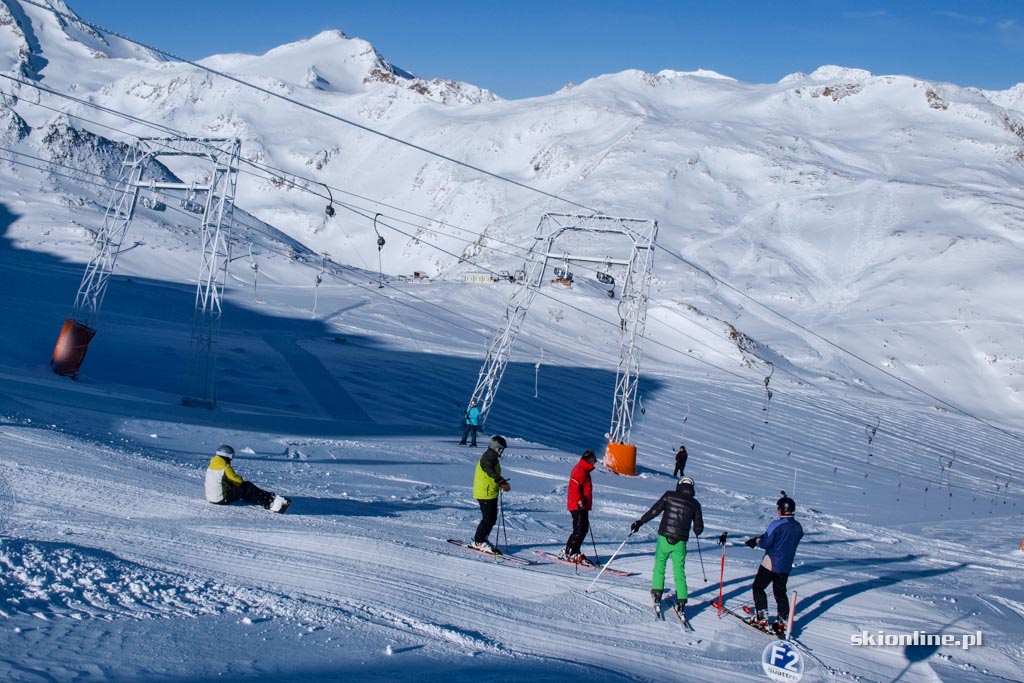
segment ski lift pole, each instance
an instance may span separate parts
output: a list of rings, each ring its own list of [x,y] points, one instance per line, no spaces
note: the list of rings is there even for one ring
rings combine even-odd
[[[373,225],[377,238],[379,270],[378,288],[383,288],[382,260],[382,256],[381,252],[383,247],[385,244],[385,240],[381,235],[377,228],[377,218],[383,215],[380,213],[376,213],[373,220]]]
[[[541,358],[536,362],[535,367],[535,398],[539,398],[539,374],[544,356],[543,348],[541,348]]]
[[[252,254],[252,245],[250,242],[248,252],[250,263],[250,268],[252,269],[254,276],[254,295],[257,290],[257,279],[259,267]]]
[[[628,540],[634,533],[631,531],[612,555],[608,561],[602,567],[599,573],[587,588],[585,592],[589,593],[591,589],[607,568],[619,553]]]
[[[336,212],[333,206],[333,196],[328,185],[325,183],[319,183],[324,186],[328,193],[329,202],[324,211],[326,216],[329,218],[334,216]]]
[[[323,280],[323,275],[326,270],[326,263],[329,256],[329,252],[322,252],[322,263],[320,272],[316,274],[314,289],[314,304],[312,314],[315,319],[316,316],[316,312],[318,300],[318,289]]]

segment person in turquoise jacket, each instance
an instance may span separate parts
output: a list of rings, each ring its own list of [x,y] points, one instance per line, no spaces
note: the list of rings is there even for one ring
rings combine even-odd
[[[465,413],[464,431],[459,445],[467,445],[467,437],[471,435],[471,447],[477,447],[477,434],[479,427],[480,410],[475,401],[471,401]]]
[[[473,489],[473,494],[481,509],[482,517],[474,536],[472,547],[483,552],[500,555],[500,551],[489,543],[488,537],[497,521],[499,492],[506,492],[510,490],[510,484],[501,474],[500,458],[508,444],[501,435],[495,435],[490,439],[488,448],[480,458],[475,471]]]

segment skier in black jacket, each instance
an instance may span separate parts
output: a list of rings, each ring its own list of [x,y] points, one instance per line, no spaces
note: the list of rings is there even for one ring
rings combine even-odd
[[[662,517],[659,526],[655,560],[652,576],[652,599],[659,614],[665,579],[665,569],[668,558],[673,558],[673,576],[676,588],[676,611],[682,616],[688,596],[685,569],[686,544],[692,526],[695,535],[699,536],[704,530],[701,505],[695,497],[694,482],[690,477],[681,477],[674,490],[666,491],[650,509],[630,526],[631,533],[635,533],[644,524],[660,513]]]
[[[680,446],[680,447],[675,456],[675,464],[673,472],[674,477],[679,478],[683,476],[688,457],[688,453],[684,444]]]

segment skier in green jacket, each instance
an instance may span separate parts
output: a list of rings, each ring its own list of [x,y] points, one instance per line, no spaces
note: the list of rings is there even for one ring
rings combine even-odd
[[[506,439],[499,435],[495,435],[490,439],[488,449],[482,454],[475,471],[473,493],[481,508],[482,518],[475,533],[472,547],[483,552],[500,555],[500,551],[489,543],[488,537],[497,521],[499,492],[506,492],[510,490],[510,483],[502,476],[499,460],[507,445]]]

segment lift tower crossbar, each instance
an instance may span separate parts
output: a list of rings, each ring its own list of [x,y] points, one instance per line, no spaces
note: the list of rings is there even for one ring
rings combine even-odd
[[[213,378],[214,345],[222,309],[222,297],[229,257],[228,247],[239,165],[240,141],[236,138],[171,137],[167,138],[138,138],[127,148],[104,218],[103,228],[96,235],[93,252],[78,289],[72,311],[54,353],[52,364],[56,372],[75,377],[89,341],[95,333],[95,326],[111,274],[140,200],[140,194],[147,189],[152,196],[143,196],[141,203],[148,208],[166,207],[154,194],[159,190],[162,196],[179,195],[181,209],[201,215],[201,261],[197,284],[192,339],[191,364],[183,399],[186,404],[214,407],[215,401]],[[211,166],[196,182],[178,182],[156,161],[158,157],[196,157]]]
[[[485,423],[528,310],[544,281],[547,269],[554,263],[596,263],[617,272],[622,279],[617,309],[620,320],[620,348],[609,440],[624,444],[629,439],[637,393],[640,355],[658,226],[657,221],[596,215],[579,215],[548,213],[542,216],[522,269],[525,277],[514,283],[517,287],[505,310],[504,323],[492,339],[470,400],[480,407],[481,425]],[[559,244],[572,249],[557,250]],[[610,282],[615,279],[600,271]]]

